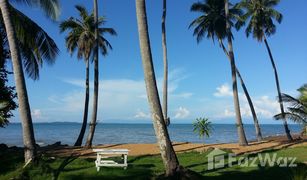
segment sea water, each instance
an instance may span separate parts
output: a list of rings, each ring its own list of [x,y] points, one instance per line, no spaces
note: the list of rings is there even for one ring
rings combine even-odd
[[[152,124],[97,124],[96,131],[94,137],[93,144],[112,144],[135,143],[156,143],[156,138]],[[198,136],[193,130],[193,124],[172,124],[168,127],[171,140],[175,142],[210,143],[226,143],[237,142],[237,132],[235,124],[214,124],[210,138],[200,139]],[[55,143],[55,142],[59,141],[63,144],[73,145],[78,136],[81,127],[81,123],[35,123],[34,126],[35,136],[37,144],[42,146]],[[0,143],[4,143],[10,146],[23,146],[22,132],[21,123],[11,123],[5,128],[0,128]],[[265,124],[261,126],[261,130],[264,137],[284,134],[284,128],[282,124]],[[254,125],[250,124],[244,125],[246,135],[248,140],[255,140],[256,138]],[[300,132],[301,128],[299,125],[290,124],[289,126],[292,133],[296,133]],[[84,142],[87,136],[87,131],[85,134]]]

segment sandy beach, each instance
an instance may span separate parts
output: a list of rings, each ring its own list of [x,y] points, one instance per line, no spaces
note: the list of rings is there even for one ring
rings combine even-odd
[[[250,142],[248,146],[240,146],[236,143],[211,144],[203,144],[184,142],[173,142],[173,146],[176,152],[179,153],[193,151],[204,151],[210,148],[217,148],[231,151],[236,154],[255,153],[270,149],[280,149],[288,147],[307,146],[307,135],[302,139],[296,137],[294,142],[288,142],[284,136],[267,137],[261,142]],[[159,154],[159,148],[157,144],[107,144],[103,145],[98,145],[93,147],[93,149],[129,149],[129,155],[134,156],[155,155]],[[79,147],[63,146],[52,148],[47,148],[42,151],[47,154],[54,156],[64,157],[69,156],[72,154],[80,156],[86,158],[95,158],[95,153],[90,149],[84,149]]]

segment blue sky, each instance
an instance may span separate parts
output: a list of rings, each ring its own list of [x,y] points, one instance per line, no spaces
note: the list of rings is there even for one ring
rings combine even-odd
[[[197,117],[209,117],[213,123],[234,123],[233,104],[231,94],[230,65],[224,54],[217,44],[213,44],[211,40],[204,39],[199,45],[192,35],[192,30],[188,29],[189,23],[200,14],[188,12],[194,0],[168,0],[167,29],[168,55],[170,72],[169,103],[169,115],[173,123],[190,123]],[[99,14],[107,17],[106,26],[114,28],[119,33],[117,37],[107,37],[114,49],[106,57],[100,56],[100,91],[98,120],[102,122],[149,123],[150,119],[145,90],[142,66],[140,56],[134,0],[99,0]],[[85,65],[83,61],[69,55],[66,50],[64,38],[66,34],[60,34],[58,24],[50,21],[37,9],[17,5],[18,8],[45,29],[56,42],[61,52],[54,66],[44,66],[40,73],[40,78],[37,82],[27,78],[27,84],[33,118],[33,122],[52,122],[56,121],[81,122],[83,112]],[[282,1],[277,8],[284,16],[283,23],[277,26],[277,33],[268,39],[278,68],[282,91],[296,96],[296,89],[307,81],[307,48],[306,43],[307,37],[306,10],[307,2],[303,0],[296,0],[294,4],[292,1]],[[234,49],[237,66],[240,70],[254,102],[261,123],[277,123],[270,117],[278,112],[278,105],[276,101],[276,90],[273,72],[265,46],[251,38],[246,38],[243,30],[234,33]],[[147,7],[151,44],[155,69],[159,87],[161,89],[163,71],[161,37],[161,15],[162,1],[147,1]],[[92,7],[92,2],[87,0],[66,0],[61,2],[62,10],[60,21],[77,15],[74,5],[79,4],[84,5],[89,11]],[[249,108],[244,96],[240,93],[242,115],[245,123],[251,123]],[[16,111],[12,122],[19,122],[18,112]],[[93,78],[93,72],[91,72],[91,81]]]

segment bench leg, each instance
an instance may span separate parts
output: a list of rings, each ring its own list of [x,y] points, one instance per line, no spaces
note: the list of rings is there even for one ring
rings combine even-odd
[[[126,171],[127,167],[127,155],[125,153],[124,158],[124,163],[126,166],[124,168]]]
[[[98,165],[97,170],[98,173],[100,171],[100,167]]]

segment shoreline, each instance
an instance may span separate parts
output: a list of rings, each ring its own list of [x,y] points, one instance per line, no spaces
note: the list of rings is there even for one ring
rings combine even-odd
[[[223,150],[230,151],[236,155],[245,154],[255,153],[264,151],[270,149],[280,149],[290,147],[303,146],[307,146],[307,136],[304,136],[302,139],[298,138],[298,135],[294,135],[294,141],[292,142],[287,141],[286,136],[274,136],[266,138],[261,142],[254,141],[250,142],[248,146],[240,146],[236,143],[227,143],[205,144],[198,143],[180,142],[172,142],[174,149],[176,153],[180,153],[194,151],[201,152],[216,148]],[[157,144],[105,144],[103,145],[96,145],[92,147],[92,149],[85,149],[82,147],[64,146],[52,147],[48,147],[48,146],[40,148],[40,153],[45,153],[51,156],[61,157],[65,157],[70,156],[74,154],[83,158],[95,158],[96,154],[91,150],[94,149],[100,149],[104,148],[111,149],[129,149],[129,156],[137,156],[156,155],[160,154],[160,152]]]

